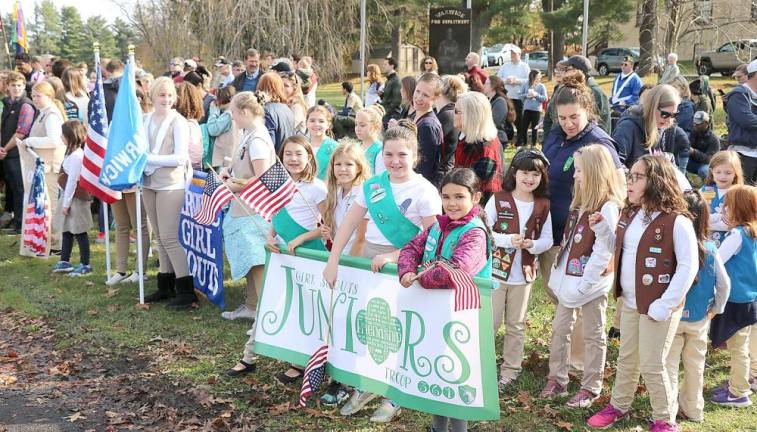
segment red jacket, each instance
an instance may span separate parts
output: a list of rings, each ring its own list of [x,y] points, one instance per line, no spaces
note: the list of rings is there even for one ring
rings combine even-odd
[[[486,195],[498,192],[502,189],[503,175],[503,150],[499,140],[497,137],[487,142],[467,143],[464,138],[459,141],[456,149],[455,160],[455,167],[472,169],[479,178],[481,182],[480,189]]]

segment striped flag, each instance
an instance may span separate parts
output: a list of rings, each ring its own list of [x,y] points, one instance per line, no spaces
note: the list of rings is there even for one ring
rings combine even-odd
[[[328,345],[324,344],[311,356],[305,368],[303,375],[303,382],[300,394],[300,406],[306,406],[306,399],[316,391],[317,391],[324,379],[325,373],[325,367],[328,355]]]
[[[193,217],[196,222],[205,225],[210,225],[215,220],[218,213],[224,205],[226,205],[234,197],[229,188],[221,181],[213,171],[209,171],[203,191],[201,205],[197,212]]]
[[[80,184],[95,197],[109,204],[121,199],[121,192],[115,191],[100,183],[99,178],[107,148],[108,123],[102,82],[99,54],[95,54],[95,61],[96,83],[89,104],[88,112],[87,137],[84,149],[83,163],[80,178]]]
[[[262,217],[270,222],[272,217],[283,207],[291,201],[297,190],[296,186],[281,162],[277,161],[259,177],[251,182],[239,193],[239,197],[253,209]]]
[[[25,25],[24,15],[21,7],[18,1],[16,1],[13,8],[12,17],[15,21],[15,25],[11,40],[11,45],[15,44],[16,51],[16,55],[21,55],[29,52],[29,45]]]
[[[29,250],[38,256],[44,256],[47,252],[51,220],[50,213],[50,202],[47,194],[44,175],[44,169],[42,160],[38,157],[36,160],[36,165],[30,187],[29,198],[24,216],[24,229],[22,235],[22,247]]]
[[[454,310],[457,311],[469,309],[480,309],[480,297],[478,289],[471,276],[448,262],[439,260],[438,263],[439,268],[445,270],[449,275],[452,286],[455,291],[455,299]]]

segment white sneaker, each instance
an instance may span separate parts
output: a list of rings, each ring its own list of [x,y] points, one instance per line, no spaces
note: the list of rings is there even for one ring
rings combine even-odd
[[[245,304],[241,304],[236,310],[223,312],[221,313],[221,317],[228,320],[247,319],[254,320],[256,316],[256,312],[254,310],[250,310]]]
[[[123,275],[117,272],[110,277],[110,278],[106,280],[105,284],[108,286],[112,286],[117,284],[123,281],[128,278],[128,276],[124,274]]]
[[[388,423],[396,416],[401,412],[400,406],[394,404],[388,399],[384,399],[379,407],[373,414],[369,420],[373,422],[384,423]]]
[[[366,392],[361,391],[356,389],[348,401],[340,410],[340,414],[344,416],[348,416],[360,411],[370,402],[378,396],[377,394]]]
[[[122,283],[138,283],[139,281],[139,274],[136,272],[134,272],[129,276],[120,281]],[[147,275],[143,273],[143,280],[147,281]]]

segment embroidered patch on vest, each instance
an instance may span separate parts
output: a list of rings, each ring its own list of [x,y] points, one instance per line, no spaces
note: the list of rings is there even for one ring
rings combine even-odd
[[[654,280],[653,276],[650,274],[644,274],[642,277],[642,284],[646,286],[648,286],[652,284]]]
[[[645,260],[645,267],[648,268],[653,268],[657,266],[656,258],[652,257],[646,257]]]

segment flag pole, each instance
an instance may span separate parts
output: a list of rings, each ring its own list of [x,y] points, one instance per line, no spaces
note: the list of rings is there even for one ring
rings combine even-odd
[[[109,228],[110,224],[108,213],[108,204],[103,200],[101,200],[101,211],[103,212],[104,232],[104,243],[106,259],[106,280],[110,280],[112,271],[111,262],[110,232]],[[100,47],[99,42],[93,42],[93,48],[96,65],[100,63]]]
[[[5,48],[5,52],[8,59],[9,64],[8,65],[8,70],[13,69],[13,63],[10,52],[9,48],[9,44],[6,31],[5,30],[4,24],[0,18],[0,30],[2,31],[3,35],[3,43]],[[0,17],[1,17],[2,17],[2,12],[0,12]]]
[[[137,240],[136,244],[137,252],[137,268],[139,288],[139,304],[144,304],[144,275],[143,256],[144,252],[142,248],[142,219],[141,215],[142,209],[142,187],[141,182],[137,186],[135,194],[136,208],[136,220]],[[128,62],[132,64],[132,68],[130,69],[130,73],[134,74],[135,55],[134,57],[135,47],[133,44],[128,44]],[[128,79],[132,77],[127,77]]]

